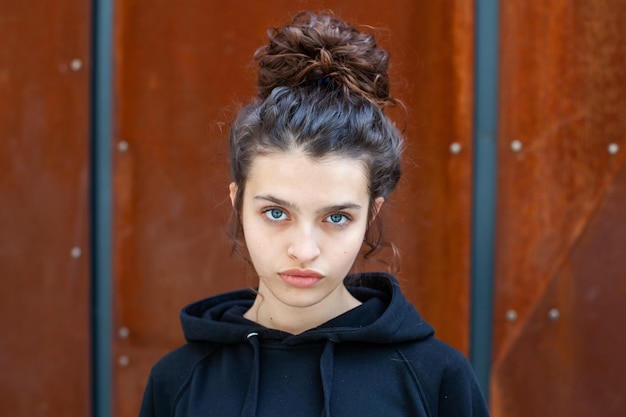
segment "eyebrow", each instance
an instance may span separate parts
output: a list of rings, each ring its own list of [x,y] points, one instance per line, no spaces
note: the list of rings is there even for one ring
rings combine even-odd
[[[298,206],[292,203],[285,200],[280,199],[271,195],[259,195],[254,197],[255,200],[264,200],[287,208],[294,211],[299,211]],[[316,211],[319,214],[332,211],[340,211],[350,209],[355,210],[359,210],[363,207],[358,204],[350,202],[346,202],[346,203],[334,205],[322,208]]]

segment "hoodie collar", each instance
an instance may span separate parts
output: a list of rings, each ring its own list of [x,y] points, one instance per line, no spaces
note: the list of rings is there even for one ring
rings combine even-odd
[[[249,333],[257,333],[260,339],[279,340],[287,345],[329,340],[336,342],[348,341],[374,343],[396,343],[422,339],[431,336],[434,332],[431,326],[422,319],[416,310],[403,295],[395,277],[384,273],[366,273],[348,275],[344,282],[349,291],[364,304],[341,315],[322,325],[297,335],[266,328],[243,318],[243,313],[251,307],[256,294],[252,289],[235,291],[208,298],[189,305],[181,311],[181,321],[185,337],[189,341],[204,341],[223,344],[238,343],[245,343]]]

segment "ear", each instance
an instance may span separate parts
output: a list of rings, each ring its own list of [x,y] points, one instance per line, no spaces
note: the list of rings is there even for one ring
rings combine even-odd
[[[378,197],[374,200],[375,212],[374,210],[374,215],[372,220],[379,214],[380,210],[381,209],[384,202],[385,201],[383,197]]]
[[[238,188],[237,184],[235,182],[231,182],[229,185],[229,191],[231,202],[232,205],[235,206],[235,201]]]

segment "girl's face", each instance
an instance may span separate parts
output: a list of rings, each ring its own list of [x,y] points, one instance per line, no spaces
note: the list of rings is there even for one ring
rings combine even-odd
[[[259,293],[263,298],[263,302],[280,309],[286,307],[319,307],[330,314],[335,310],[342,312],[347,292],[342,282],[352,266],[361,247],[368,222],[368,211],[370,199],[365,168],[361,161],[343,157],[332,157],[321,159],[312,159],[299,151],[272,153],[255,157],[252,164],[243,197],[241,214],[246,245],[253,265],[260,279]],[[231,199],[235,196],[236,186],[231,184]],[[382,198],[376,201],[378,208],[382,203]]]

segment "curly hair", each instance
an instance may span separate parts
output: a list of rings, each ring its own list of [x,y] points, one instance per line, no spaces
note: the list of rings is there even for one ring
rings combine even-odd
[[[397,100],[389,95],[389,77],[387,72],[389,57],[388,51],[379,48],[373,35],[360,32],[352,26],[329,14],[315,14],[311,12],[302,12],[295,16],[291,24],[282,28],[273,28],[268,31],[269,44],[258,49],[255,55],[259,66],[258,82],[259,98],[266,99],[275,87],[296,87],[314,84],[318,85],[320,80],[331,82],[344,89],[347,96],[354,94],[376,104],[382,108],[398,104]]]

